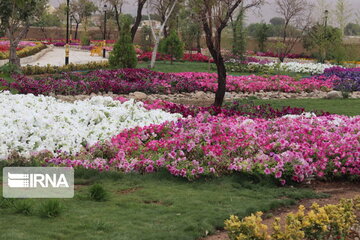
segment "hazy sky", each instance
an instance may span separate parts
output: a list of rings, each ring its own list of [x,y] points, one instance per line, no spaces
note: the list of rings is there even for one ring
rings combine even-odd
[[[275,0],[265,0],[266,4],[259,10],[261,11],[249,11],[247,15],[248,15],[248,22],[254,22],[267,21],[272,18],[272,17],[277,16],[276,9],[274,5]],[[124,12],[126,13],[130,13],[134,15],[136,12],[136,0],[127,0],[127,4],[124,8]],[[351,8],[355,11],[360,10],[360,0],[346,0],[347,2],[351,4]],[[50,0],[50,4],[51,3],[55,6],[62,2],[65,2],[65,0]],[[336,0],[327,0],[327,2],[330,6],[330,8],[334,8],[335,4],[336,4]],[[315,4],[318,0],[308,0]],[[92,1],[100,3],[102,1],[98,0],[94,0]],[[261,14],[257,13],[260,12]]]

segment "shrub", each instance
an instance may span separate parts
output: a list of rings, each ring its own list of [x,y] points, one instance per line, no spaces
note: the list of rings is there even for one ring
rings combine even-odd
[[[184,53],[184,44],[179,38],[178,34],[174,31],[171,32],[171,33],[166,39],[162,40],[161,44],[159,46],[159,51],[165,54],[167,54],[171,56],[171,60],[172,62],[173,58],[180,59],[183,57]]]
[[[82,35],[81,38],[81,45],[84,46],[89,46],[91,42],[89,37],[86,33]]]
[[[135,68],[137,64],[137,59],[136,52],[134,46],[132,42],[130,31],[130,27],[129,23],[125,23],[120,34],[119,40],[117,42],[114,46],[113,50],[110,54],[109,61],[110,66],[114,68]]]
[[[21,72],[17,66],[9,62],[4,65],[0,67],[0,73],[2,73],[8,75],[13,74],[15,73],[20,74]]]
[[[235,216],[231,216],[230,219],[225,221],[225,227],[231,240],[239,239],[274,240],[284,240],[288,239],[297,240],[310,240],[315,239],[319,240],[336,239],[347,239],[350,233],[352,228],[356,222],[356,216],[355,211],[359,209],[359,198],[355,198],[354,200],[342,200],[338,205],[329,204],[321,208],[316,202],[312,205],[311,210],[306,213],[304,206],[300,206],[298,212],[288,214],[285,218],[284,224],[281,224],[281,219],[276,217],[272,227],[272,234],[267,230],[267,226],[263,224],[261,211],[241,220]]]
[[[14,202],[14,206],[16,210],[16,213],[18,213],[26,215],[31,215],[33,212],[33,202],[27,199],[23,199],[25,200],[19,200]]]
[[[60,215],[63,209],[63,207],[59,200],[52,199],[47,201],[41,205],[39,213],[40,213],[40,216],[47,218],[52,218],[56,217]]]
[[[98,184],[95,184],[91,186],[89,190],[89,196],[91,200],[96,201],[106,201],[108,198],[108,194],[102,185]]]

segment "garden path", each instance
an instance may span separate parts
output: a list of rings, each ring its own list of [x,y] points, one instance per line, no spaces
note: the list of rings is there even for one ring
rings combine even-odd
[[[53,66],[60,66],[64,65],[65,57],[65,50],[64,48],[55,47],[53,50],[47,53],[39,59],[27,65],[34,65],[45,66],[49,64]],[[90,56],[90,51],[83,51],[70,49],[70,55],[69,57],[70,63],[79,64],[84,64],[90,62],[95,62],[104,61],[104,58],[103,58],[99,56]]]

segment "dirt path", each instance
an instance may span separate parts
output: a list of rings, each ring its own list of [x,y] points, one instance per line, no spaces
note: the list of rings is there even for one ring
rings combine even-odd
[[[360,183],[350,183],[342,182],[340,183],[315,183],[311,186],[316,192],[329,194],[330,196],[329,198],[317,199],[308,199],[299,201],[297,205],[286,207],[281,208],[271,211],[272,217],[264,220],[264,224],[271,225],[275,217],[280,217],[282,218],[289,213],[297,211],[299,205],[304,205],[307,209],[315,202],[322,206],[328,204],[335,204],[339,203],[340,199],[348,199],[353,198],[360,195]],[[219,231],[215,234],[201,239],[202,240],[229,240],[226,231]]]

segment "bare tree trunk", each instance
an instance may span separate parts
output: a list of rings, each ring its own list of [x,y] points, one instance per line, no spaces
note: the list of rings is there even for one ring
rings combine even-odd
[[[155,45],[152,53],[152,57],[150,65],[151,70],[153,68],[154,68],[156,60],[156,57],[160,41],[162,33],[163,33],[166,23],[171,15],[178,1],[179,0],[174,0],[173,3],[172,7],[170,8],[165,17],[165,19],[161,26],[159,31],[157,35],[155,32],[154,27],[150,24],[152,32],[152,34],[155,40]],[[150,13],[148,13],[149,19],[151,24],[151,20]]]
[[[76,23],[75,35],[75,39],[76,41],[78,37],[78,33],[79,23]]]
[[[20,60],[20,59],[17,55],[17,54],[16,50],[20,41],[27,33],[29,29],[29,24],[26,24],[16,37],[15,38],[16,30],[17,30],[16,26],[10,25],[8,29],[7,30],[9,38],[10,44],[10,50],[9,48],[10,53],[9,58],[9,62],[15,65],[19,68],[21,67]]]
[[[201,53],[201,34],[200,32],[197,36],[197,40],[196,38],[197,44],[197,52],[200,53]]]
[[[142,11],[145,4],[147,0],[138,0],[137,16],[136,17],[135,22],[131,29],[131,30],[132,41],[134,41],[136,34],[137,31],[142,19]]]
[[[226,73],[226,69],[223,58],[221,56],[216,63],[217,67],[218,79],[218,89],[216,93],[215,98],[214,106],[222,107],[220,106],[222,106],[226,91],[226,79],[227,75]]]

